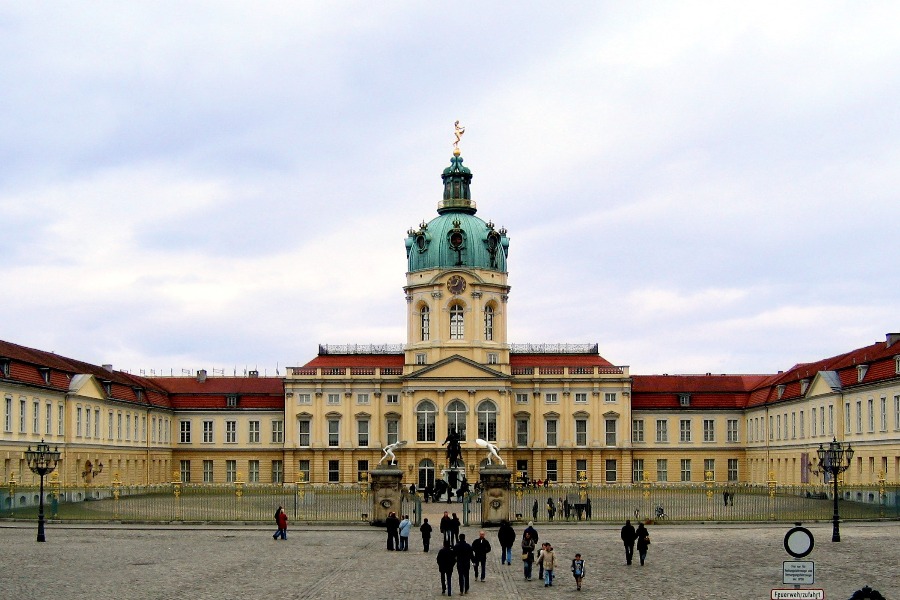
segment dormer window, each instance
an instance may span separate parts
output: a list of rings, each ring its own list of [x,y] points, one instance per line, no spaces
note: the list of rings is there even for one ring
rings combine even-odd
[[[690,401],[691,397],[690,394],[686,394],[682,393],[684,394],[678,394],[679,404],[679,405],[683,407],[687,407],[690,406]]]
[[[226,408],[236,408],[238,404],[238,396],[235,394],[230,394],[226,396]]]
[[[782,398],[785,390],[785,384],[781,384],[777,386],[776,387],[777,398],[780,399]]]
[[[900,375],[900,355],[894,357],[895,363],[895,374],[896,374]]]
[[[42,379],[46,384],[50,384],[50,367],[40,367],[39,370]]]
[[[868,365],[857,365],[857,381],[862,382],[866,374],[868,369]]]
[[[8,378],[10,373],[10,360],[6,358],[2,358],[4,359],[0,359],[0,376],[5,377],[3,378]],[[900,361],[900,358],[897,359]],[[900,362],[897,363],[900,364]]]
[[[112,382],[108,380],[102,380],[102,385],[107,396],[112,397]]]
[[[801,394],[805,394],[809,386],[809,380],[807,379],[802,379],[800,382],[800,392]]]

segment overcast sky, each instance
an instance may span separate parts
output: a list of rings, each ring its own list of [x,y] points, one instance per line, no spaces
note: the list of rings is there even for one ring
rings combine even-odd
[[[256,368],[270,375],[315,358],[318,344],[405,342],[405,231],[435,216],[458,118],[467,130],[460,145],[481,217],[509,229],[510,342],[598,343],[602,356],[637,373],[770,373],[873,343],[900,329],[900,118],[900,4],[893,2],[804,3],[476,2],[0,2],[0,339],[136,372]]]

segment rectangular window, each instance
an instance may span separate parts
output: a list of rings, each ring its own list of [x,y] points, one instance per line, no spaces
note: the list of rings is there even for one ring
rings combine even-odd
[[[667,459],[657,459],[657,482],[668,482],[667,467]]]
[[[774,439],[774,418],[771,414],[769,417],[768,430],[768,436],[770,442]]]
[[[900,429],[900,395],[894,395],[894,409],[895,417],[894,421],[895,425],[895,430]]]
[[[703,438],[704,442],[711,442],[715,441],[715,424],[714,420],[708,419],[703,419]]]
[[[529,420],[524,418],[516,420],[516,443],[517,447],[527,447],[529,443],[528,428]]]
[[[616,419],[605,419],[605,442],[606,446],[616,446]]]
[[[328,483],[340,483],[340,460],[328,460]]]
[[[125,440],[130,442],[131,438],[131,413],[126,413],[125,417],[126,417],[125,424],[126,422],[125,429]]]
[[[202,423],[203,432],[202,430],[202,439],[203,443],[214,443],[214,422],[209,420],[205,420]]]
[[[680,476],[682,482],[691,482],[691,459],[681,459],[681,471]]]
[[[226,460],[226,483],[234,483],[237,479],[237,469],[236,460]]]
[[[202,466],[203,468],[203,483],[213,483],[214,481],[213,460],[203,460]]]
[[[369,444],[369,420],[357,420],[358,436],[358,447],[367,447]]]
[[[298,404],[303,404],[307,405],[312,403],[311,394],[307,393],[302,393],[298,394]]]
[[[644,421],[641,419],[634,419],[632,422],[632,443],[644,443]]]
[[[237,443],[237,427],[236,421],[226,421],[225,424],[226,428],[225,435],[225,443]]]
[[[727,477],[729,482],[738,482],[738,459],[728,459],[727,464],[727,470],[728,468]]]
[[[548,404],[554,404],[558,403],[558,398],[557,393],[546,393],[545,396],[545,402]]]
[[[516,459],[516,471],[520,473],[523,481],[528,477],[528,459]]]
[[[339,431],[340,421],[337,419],[328,419],[327,423],[328,429],[328,447],[339,447]]]
[[[781,439],[781,415],[777,415],[776,418],[776,425],[777,423],[776,431],[776,435],[777,439]]]
[[[298,465],[298,480],[302,475],[302,481],[310,482],[310,460],[299,460]]]
[[[82,407],[76,407],[76,437],[82,437]],[[22,400],[21,405],[22,412],[24,415],[25,406],[25,402]],[[24,433],[24,424],[22,424],[22,429]]]
[[[45,435],[51,435],[52,429],[52,403],[46,403],[45,408],[46,409],[45,416]]]
[[[327,396],[327,404],[332,405],[340,405],[340,394],[334,393],[329,393]]]
[[[99,433],[100,425],[100,410],[95,408],[94,431],[94,437],[99,439],[100,437]],[[48,412],[49,410],[49,404],[48,406]]]
[[[58,407],[58,414],[57,427],[59,436],[63,436],[64,434],[65,421],[64,416],[65,411],[64,407],[61,403]]]
[[[715,481],[715,459],[704,459],[704,477]]]
[[[108,415],[108,422],[107,420],[108,428],[108,439],[113,441],[113,412],[109,410]]]
[[[260,465],[259,460],[248,460],[248,483],[259,483],[260,473]]]
[[[260,421],[256,420],[250,420],[248,428],[248,439],[249,443],[260,443],[260,432],[261,430],[260,425]]]
[[[615,483],[617,480],[617,461],[613,459],[607,459],[605,462],[605,481],[608,483]]]
[[[812,411],[811,418],[811,436],[816,438],[817,434],[817,410],[814,406],[811,410]]]
[[[557,460],[553,459],[548,459],[546,462],[546,479],[554,482],[558,481],[558,464]]]
[[[738,419],[728,419],[726,423],[727,429],[727,442],[739,442],[738,425]]]
[[[27,411],[25,399],[20,399],[19,414],[19,429],[20,433],[26,433],[26,411]],[[77,434],[79,437],[81,434],[80,427]]]
[[[588,400],[587,399],[588,396],[587,393],[575,393],[575,403],[582,404],[586,404]]]
[[[5,402],[6,406],[5,417],[5,432],[12,432],[11,422],[12,423],[12,397],[6,397]]]
[[[887,431],[887,400],[884,396],[880,398],[880,431]]]
[[[582,447],[587,446],[587,419],[575,419],[575,442],[576,446]]]
[[[614,392],[608,392],[604,394],[604,402],[607,403],[615,403],[617,399],[617,394]]]
[[[845,433],[851,433],[851,406],[848,401],[845,405]]]
[[[578,480],[587,479],[587,459],[576,459],[576,477]]]
[[[796,413],[792,411],[791,416],[791,439],[796,439],[797,435],[796,426]]]
[[[310,447],[311,421],[307,419],[298,420],[298,445],[302,447]]]
[[[357,394],[357,404],[366,405],[370,404],[369,398],[369,394],[367,393],[361,393]]]
[[[390,444],[397,443],[399,440],[399,419],[387,419],[386,423],[387,439],[387,443]]]
[[[386,397],[386,403],[389,404],[399,404],[399,394],[387,394]]]
[[[862,425],[863,418],[862,411],[862,402],[857,400],[856,405],[856,425],[857,433],[861,435],[863,426]]]
[[[805,418],[804,411],[800,409],[799,414],[799,436],[801,439],[805,437]]]
[[[680,419],[680,442],[691,442],[691,420],[687,419]]]
[[[368,481],[369,461],[367,460],[357,460],[357,482],[364,483]]]
[[[873,400],[871,398],[867,400],[868,432],[874,432],[875,428],[875,422]],[[35,433],[37,429],[35,425]]]
[[[284,473],[283,464],[283,460],[272,460],[271,465],[271,480],[273,484],[279,484],[283,483]]]
[[[667,420],[656,420],[656,442],[668,442],[667,425]]]
[[[555,447],[557,444],[557,429],[558,421],[555,419],[548,419],[545,421],[546,431],[546,442],[547,446],[551,447]]]
[[[90,438],[91,436],[91,415],[92,411],[90,406],[85,409],[85,437]]]
[[[33,412],[32,416],[33,420],[33,433],[36,434],[40,433],[39,428],[39,420],[40,412],[39,408],[40,406],[39,402],[35,400],[33,403]]]
[[[499,358],[497,353],[488,353],[488,364],[491,365],[497,365],[499,361]]]
[[[190,483],[191,479],[190,466],[190,460],[180,460],[180,476],[181,482],[186,483]]]
[[[834,435],[834,406],[829,404],[828,409],[828,418],[829,428],[828,426],[829,431],[828,435]]]
[[[180,423],[180,443],[191,443],[191,422],[183,419]],[[121,426],[121,414],[119,414],[119,423]]]
[[[279,444],[284,444],[284,424],[283,420],[272,420],[272,443]]]
[[[516,393],[515,396],[515,400],[517,404],[527,404],[528,402],[528,394],[526,393]]]
[[[644,476],[644,459],[634,459],[632,462],[632,483],[638,483],[642,481]]]
[[[418,365],[426,365],[427,363],[427,354],[425,353],[416,353],[415,358],[415,364]]]

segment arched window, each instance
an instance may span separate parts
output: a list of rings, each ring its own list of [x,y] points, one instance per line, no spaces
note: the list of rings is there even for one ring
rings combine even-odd
[[[477,409],[478,421],[478,437],[487,441],[493,442],[496,441],[497,406],[491,401],[487,400],[480,403]]]
[[[458,400],[455,400],[447,406],[448,426],[448,435],[455,427],[460,437],[460,441],[466,441],[466,425],[467,409],[464,403]]]
[[[423,306],[421,310],[421,341],[428,341],[430,338],[430,311],[428,306]]]
[[[419,463],[418,472],[418,481],[417,486],[420,491],[427,487],[433,487],[435,480],[435,469],[433,461],[429,459],[424,459]]]
[[[436,412],[435,405],[429,401],[422,401],[416,409],[417,421],[417,441],[422,442],[435,441],[435,418]]]
[[[464,339],[463,307],[459,304],[454,304],[450,309],[450,340],[460,340]]]
[[[493,341],[494,316],[494,311],[492,306],[488,305],[485,309],[484,316],[484,341]]]

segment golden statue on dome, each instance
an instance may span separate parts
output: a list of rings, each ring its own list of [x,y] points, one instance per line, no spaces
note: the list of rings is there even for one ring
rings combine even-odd
[[[455,140],[453,144],[454,150],[454,155],[459,155],[459,150],[458,145],[460,141],[462,136],[465,132],[465,127],[460,127],[460,122],[458,119],[454,124],[454,128]]]

